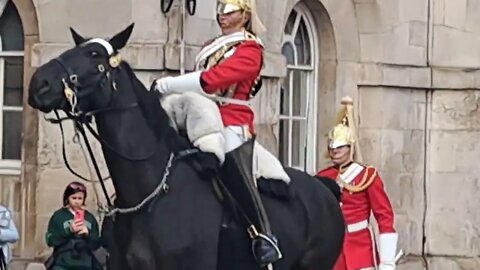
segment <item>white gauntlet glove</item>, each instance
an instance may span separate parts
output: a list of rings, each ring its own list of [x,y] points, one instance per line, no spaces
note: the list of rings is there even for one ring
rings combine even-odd
[[[379,270],[395,270],[395,266],[396,262],[395,261],[396,253],[398,238],[398,233],[384,233],[379,235],[379,255],[380,259]]]
[[[154,80],[150,88],[150,90],[152,90],[160,92],[160,94],[165,95],[163,94],[168,94],[168,85],[167,81],[173,77],[167,76],[169,77],[165,77],[158,79]]]
[[[380,263],[379,268],[379,270],[395,270],[395,264],[388,264]]]
[[[187,92],[196,92],[202,94],[204,94],[203,90],[200,83],[200,79],[201,71],[196,71],[198,72],[193,72],[186,74],[174,77],[169,76],[158,79],[153,82],[150,88],[152,90],[158,91],[162,94],[178,93],[181,94]]]

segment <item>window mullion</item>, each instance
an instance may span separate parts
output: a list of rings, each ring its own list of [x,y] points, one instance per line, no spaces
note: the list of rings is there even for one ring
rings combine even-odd
[[[23,110],[23,108],[18,106],[5,106],[4,104],[3,109],[3,111],[19,112],[22,112]]]
[[[289,65],[291,64],[287,65],[287,68],[293,70],[301,70],[308,71],[312,71],[315,69],[312,66],[308,65]]]
[[[298,30],[302,17],[300,13],[297,13],[297,16],[296,16],[294,24],[292,30],[292,34],[293,40],[294,40],[298,31]]]
[[[294,74],[293,76],[294,71],[290,71],[289,74],[289,92],[288,94],[289,98],[288,103],[289,101],[288,107],[289,105],[289,110],[288,114],[289,118],[292,118],[293,116],[293,84]]]
[[[309,148],[308,141],[308,128],[307,124],[308,122],[306,118],[305,120],[301,121],[304,123],[304,127],[302,129],[303,144],[302,143],[301,150],[302,151],[301,153],[303,160],[303,164],[302,164],[305,171],[309,170],[308,169],[308,162],[307,164],[308,156],[308,151],[307,149]]]
[[[309,79],[309,72],[303,71],[302,72],[302,78],[306,83],[305,99],[305,103],[304,114],[305,115],[304,126],[302,129],[303,143],[302,147],[303,167],[306,172],[308,169],[308,158],[309,138],[310,133],[309,132],[309,115],[311,111],[310,97],[310,93],[312,90],[311,86],[311,82]]]
[[[289,110],[288,131],[288,166],[292,166],[292,145],[293,135],[292,137],[293,131],[293,91],[294,93],[293,85],[294,71],[290,71],[289,74]]]
[[[289,120],[287,119],[298,120],[305,120],[306,118],[307,117],[299,116],[292,116],[280,115],[280,119]]]
[[[309,128],[309,135],[311,139],[309,143],[310,143],[309,148],[309,158],[310,156],[309,163],[310,161],[309,167],[312,173],[315,173],[316,165],[316,158],[318,150],[317,147],[317,115],[316,117],[318,103],[317,96],[318,92],[317,91],[318,88],[316,78],[315,71],[309,72],[309,79],[311,82],[311,86],[313,90],[310,96],[311,100],[311,106],[309,118],[310,123]],[[312,58],[312,64],[314,62]]]
[[[292,155],[293,149],[292,151],[293,141],[293,121],[294,120],[290,119],[288,121],[288,166],[292,166]]]
[[[24,52],[22,51],[1,51],[0,49],[0,57],[22,57],[24,56]]]
[[[308,102],[309,110],[307,116],[307,124],[306,128],[307,138],[313,138],[308,143],[309,147],[307,148],[306,153],[307,153],[305,163],[306,161],[306,168],[309,172],[312,168],[312,156],[313,152],[309,149],[314,149],[313,145],[314,145],[313,141],[315,140],[315,133],[314,129],[315,125],[313,118],[314,113],[315,115],[315,111],[314,96],[315,96],[314,89],[314,82],[312,79],[312,72],[307,73],[307,79],[310,83],[309,84],[309,88],[312,89],[309,93],[308,98],[309,98]]]
[[[5,85],[4,84],[5,64],[5,60],[4,58],[0,58],[0,92],[1,90],[0,97],[0,159],[3,159],[3,137],[4,133],[3,124],[3,118],[4,113],[3,109],[4,99],[4,93],[5,93],[4,89]]]

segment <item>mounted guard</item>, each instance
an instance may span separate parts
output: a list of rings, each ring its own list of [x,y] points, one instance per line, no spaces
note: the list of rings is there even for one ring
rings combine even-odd
[[[248,218],[247,230],[252,242],[252,249],[254,257],[261,266],[267,265],[281,259],[282,255],[276,238],[271,232],[267,215],[255,185],[254,171],[264,177],[284,180],[287,184],[290,179],[277,159],[255,141],[254,114],[249,101],[261,87],[261,78],[260,73],[263,63],[263,45],[257,35],[266,30],[257,14],[254,0],[219,0],[217,4],[217,21],[223,34],[206,43],[196,58],[196,71],[175,77],[161,78],[153,82],[151,88],[161,93],[162,105],[173,120],[173,126],[184,126],[192,143],[203,151],[214,153],[222,167],[220,171],[221,181],[238,202]],[[253,160],[263,160],[262,164],[255,163],[252,167]],[[276,169],[262,170],[266,165]],[[276,175],[268,174],[274,170]]]

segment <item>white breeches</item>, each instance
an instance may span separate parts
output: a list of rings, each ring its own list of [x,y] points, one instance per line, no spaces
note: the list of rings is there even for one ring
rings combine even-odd
[[[277,158],[256,141],[255,140],[252,159],[252,172],[255,179],[262,177],[281,180],[289,184],[290,179],[284,170],[282,165]],[[225,153],[231,152],[252,138],[252,136],[249,130],[248,126],[227,126],[221,131],[225,142]]]
[[[222,134],[224,138],[225,142],[224,147],[225,145],[225,153],[231,152],[232,151],[240,146],[250,139],[251,137],[247,126],[227,126],[222,130]]]

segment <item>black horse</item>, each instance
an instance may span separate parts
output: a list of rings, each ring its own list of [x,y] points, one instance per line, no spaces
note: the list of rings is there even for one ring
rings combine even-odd
[[[244,229],[226,223],[224,208],[212,186],[212,181],[195,166],[195,154],[180,158],[170,158],[182,148],[182,138],[169,124],[168,116],[159,104],[157,97],[145,88],[125,61],[120,61],[118,51],[125,46],[133,29],[133,24],[109,40],[95,41],[84,38],[71,29],[76,46],[38,68],[32,77],[29,87],[29,105],[41,111],[63,110],[73,119],[85,123],[95,118],[99,138],[117,196],[116,206],[126,208],[136,206],[158,188],[160,181],[166,179],[169,188],[132,213],[116,214],[113,228],[114,250],[113,260],[114,269],[208,270],[221,269],[238,270],[259,269],[251,255],[249,237]],[[315,178],[297,169],[285,168],[291,179],[289,197],[284,199],[263,192],[262,197],[271,222],[273,232],[278,238],[284,257],[274,265],[274,269],[281,270],[294,269],[331,270],[341,250],[344,236],[344,221],[339,204],[332,191]],[[276,180],[263,180],[265,184]]]

